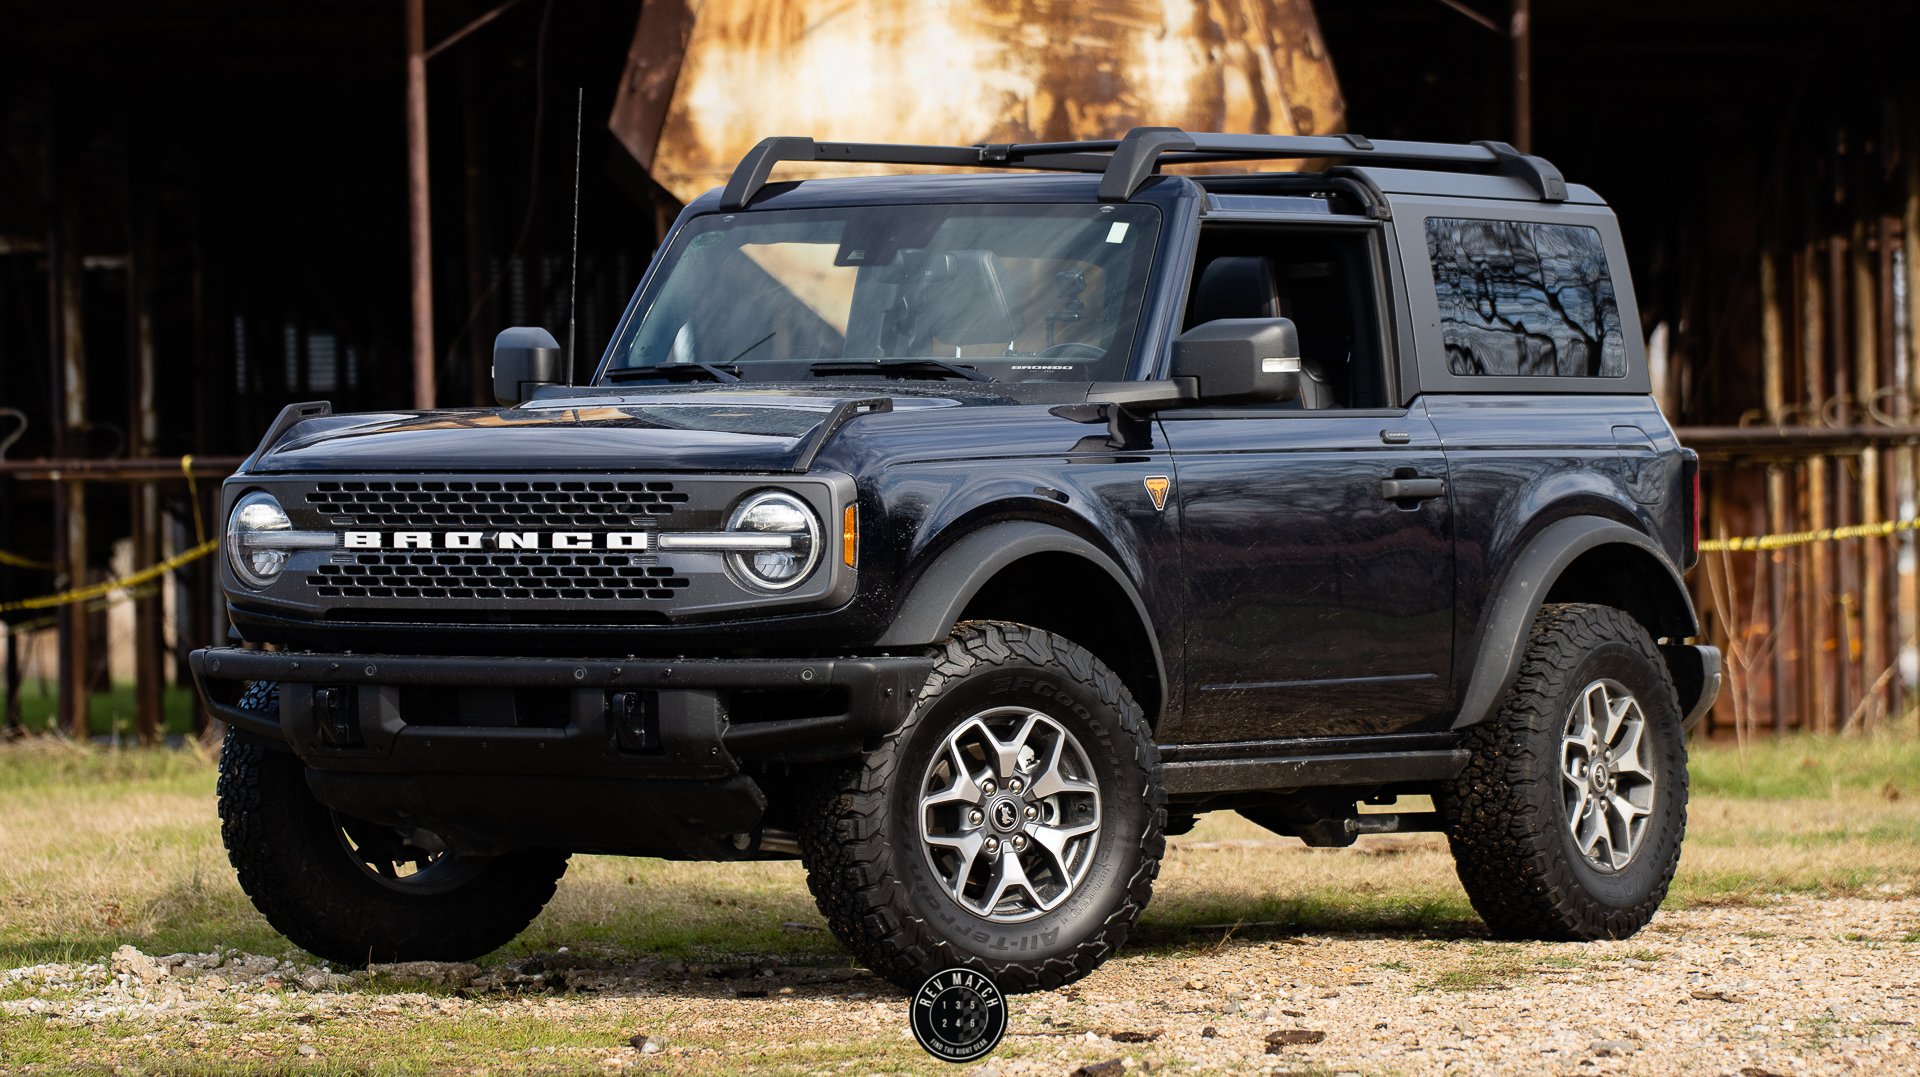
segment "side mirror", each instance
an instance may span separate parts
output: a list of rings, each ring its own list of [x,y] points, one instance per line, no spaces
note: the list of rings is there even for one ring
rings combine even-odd
[[[569,381],[560,346],[553,336],[541,327],[513,327],[499,332],[494,345],[492,375],[496,402],[502,406],[512,406],[530,398],[536,386],[565,384]]]
[[[1296,398],[1300,394],[1301,359],[1297,328],[1288,318],[1259,318],[1255,319],[1222,319],[1206,322],[1177,337],[1173,344],[1170,377],[1194,379],[1199,403],[1256,402],[1282,402]]]

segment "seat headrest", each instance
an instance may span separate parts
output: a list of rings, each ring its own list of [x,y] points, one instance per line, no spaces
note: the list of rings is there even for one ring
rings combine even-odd
[[[1262,256],[1221,256],[1206,264],[1195,289],[1187,319],[1189,327],[1222,318],[1267,318],[1280,316],[1276,282],[1271,260]]]

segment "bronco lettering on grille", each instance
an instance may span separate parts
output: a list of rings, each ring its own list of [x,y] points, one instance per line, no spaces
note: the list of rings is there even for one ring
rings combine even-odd
[[[343,533],[343,547],[350,549],[437,549],[460,550],[493,549],[507,550],[522,549],[647,551],[651,545],[650,533],[642,531],[575,532],[496,531],[492,532],[467,531],[445,532],[407,531],[388,532],[372,531],[348,531]]]

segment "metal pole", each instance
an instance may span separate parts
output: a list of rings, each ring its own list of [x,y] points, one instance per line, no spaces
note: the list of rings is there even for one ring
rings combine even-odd
[[[1831,728],[1836,705],[1838,646],[1834,624],[1834,563],[1832,547],[1822,543],[1809,549],[1809,600],[1805,607],[1809,641],[1805,649],[1813,664],[1809,678],[1811,704],[1801,723],[1802,730]],[[1826,398],[1824,283],[1820,268],[1821,244],[1817,238],[1815,192],[1809,191],[1805,197],[1805,233],[1808,237],[1800,257],[1801,335],[1800,344],[1809,422],[1816,427],[1825,425],[1822,406]],[[1831,465],[1825,455],[1816,451],[1808,457],[1807,528],[1820,531],[1829,525]]]
[[[412,288],[413,348],[413,404],[420,409],[433,408],[436,397],[432,315],[432,281],[426,97],[427,90],[424,21],[424,0],[406,0],[406,25],[407,125]]]
[[[1784,319],[1780,304],[1777,255],[1771,239],[1761,245],[1759,265],[1760,329],[1764,403],[1770,422],[1781,423],[1786,405]],[[1776,735],[1785,734],[1788,724],[1787,656],[1791,647],[1786,629],[1787,553],[1776,550],[1767,556],[1765,573],[1769,607],[1769,632],[1772,638],[1769,699],[1771,726]],[[1769,463],[1766,470],[1766,516],[1768,533],[1787,532],[1787,474],[1781,466]]]
[[[70,455],[85,426],[85,354],[82,311],[82,266],[78,243],[78,222],[65,171],[68,160],[60,135],[62,119],[56,111],[49,117],[55,136],[49,142],[48,189],[50,236],[48,270],[51,339],[53,435],[56,455]],[[83,607],[70,605],[60,608],[57,625],[57,702],[53,725],[80,740],[89,737],[90,693],[88,651],[88,616]],[[61,588],[84,586],[87,582],[86,488],[81,482],[55,482],[54,586]]]
[[[134,457],[150,456],[158,436],[154,303],[156,259],[152,189],[135,165],[128,176],[129,264],[128,295],[131,345],[129,447]],[[142,744],[158,743],[164,721],[164,648],[162,587],[156,586],[134,601],[133,665],[135,725]],[[131,515],[134,567],[143,567],[161,560],[159,489],[154,483],[141,483],[131,488]]]
[[[1881,386],[1876,303],[1878,293],[1871,239],[1874,223],[1864,159],[1848,192],[1853,201],[1848,267],[1850,288],[1855,400],[1865,422],[1872,421],[1870,409]],[[1870,728],[1880,718],[1878,678],[1886,667],[1886,641],[1885,544],[1876,540],[1861,543],[1861,665],[1858,671],[1860,699],[1867,702],[1862,720]],[[1868,447],[1860,457],[1859,487],[1862,524],[1882,520],[1882,461],[1878,447]]]
[[[1523,153],[1530,153],[1532,149],[1531,52],[1530,0],[1513,0],[1511,17],[1508,30],[1512,53],[1513,145]]]

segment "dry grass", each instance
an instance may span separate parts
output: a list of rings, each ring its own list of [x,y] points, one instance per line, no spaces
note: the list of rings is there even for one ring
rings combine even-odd
[[[0,969],[51,961],[97,961],[125,942],[151,953],[224,949],[297,956],[255,913],[238,890],[218,840],[211,760],[188,752],[113,752],[41,740],[0,748]],[[1701,751],[1689,843],[1669,907],[1770,904],[1785,896],[1920,896],[1920,749],[1799,741],[1776,752]],[[1444,839],[1428,835],[1367,838],[1354,850],[1311,850],[1231,816],[1213,816],[1171,846],[1156,898],[1128,953],[1151,963],[1212,955],[1301,935],[1435,940],[1434,945],[1480,947],[1483,932],[1454,879]],[[705,865],[581,856],[545,915],[490,963],[566,946],[631,966],[674,959],[734,963],[770,955],[789,965],[838,966],[848,960],[824,929],[795,864]],[[387,1059],[401,1066],[454,1064],[476,1052],[512,1069],[548,1046],[621,1043],[632,1022],[621,1009],[556,1012],[539,998],[473,1006],[441,1022],[380,1000],[393,997],[375,985],[360,991],[361,1009],[326,1025],[349,1069]],[[884,985],[870,984],[875,1002],[809,1008],[806,994],[749,1012],[707,1012],[697,989],[658,994],[644,1008],[649,1022],[685,1044],[765,1042],[764,1063],[775,1070],[855,1063],[864,1068],[919,1066],[917,1049],[900,1038],[897,1000]],[[197,1026],[200,1042],[175,1042],[166,1028],[118,1021],[83,1029],[0,1018],[0,1062],[57,1061],[75,1050],[96,1061],[116,1060],[113,1036],[128,1036],[132,1056],[170,1068],[221,1068],[242,1035],[275,1027],[272,1013],[236,1013],[217,1035]],[[1433,990],[1470,990],[1512,975],[1520,965],[1498,956],[1416,974]],[[1751,793],[1792,790],[1790,800],[1761,800]],[[844,1034],[848,1013],[860,1020],[858,1036]],[[1002,1054],[1017,1060],[1027,1048],[1015,1043]]]

